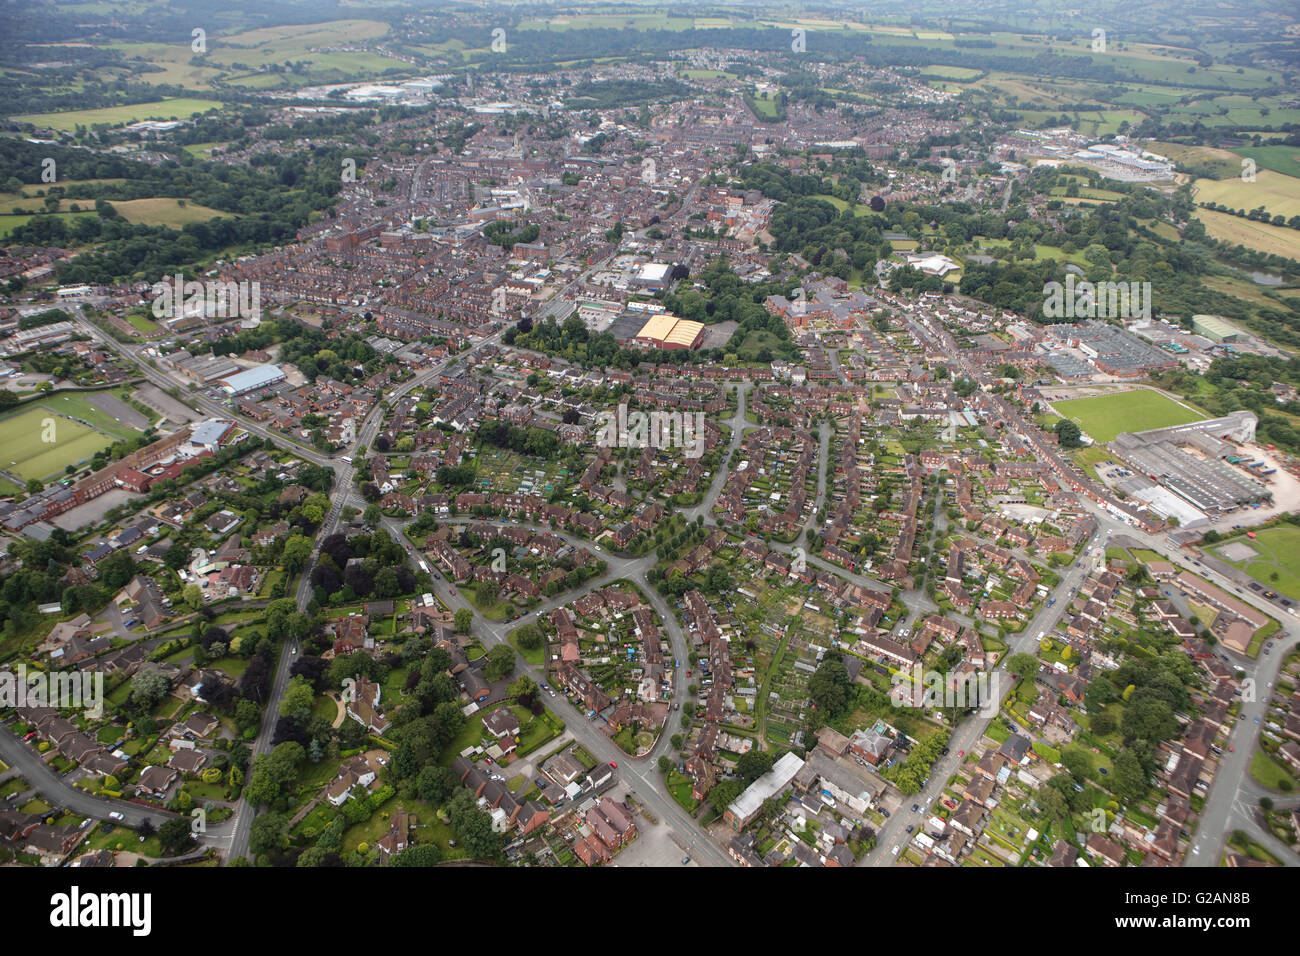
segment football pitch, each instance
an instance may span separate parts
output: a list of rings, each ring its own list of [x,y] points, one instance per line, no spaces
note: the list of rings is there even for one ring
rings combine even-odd
[[[1123,432],[1135,432],[1187,423],[1204,419],[1204,415],[1157,392],[1144,389],[1137,389],[1118,393],[1086,398],[1051,402],[1058,413],[1078,423],[1084,432],[1096,442],[1109,442]]]
[[[92,457],[94,453],[111,445],[114,439],[110,436],[61,416],[42,406],[26,409],[13,416],[0,420],[0,469],[27,481],[32,478],[47,480],[63,474],[67,465],[76,465]]]

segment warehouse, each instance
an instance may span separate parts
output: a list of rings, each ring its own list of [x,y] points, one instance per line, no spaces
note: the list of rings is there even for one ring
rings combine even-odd
[[[1243,341],[1243,332],[1228,322],[1217,316],[1197,314],[1192,317],[1194,331],[1217,344],[1234,343]]]
[[[1129,495],[1146,502],[1160,514],[1177,517],[1184,526],[1198,525],[1208,518],[1213,520],[1242,506],[1271,500],[1271,495],[1263,484],[1223,460],[1237,451],[1237,443],[1245,444],[1254,440],[1257,417],[1249,411],[1236,411],[1224,417],[1135,433],[1122,433],[1108,446],[1136,473],[1116,486]],[[1187,504],[1178,506],[1173,495]]]
[[[661,263],[648,262],[642,265],[632,279],[631,284],[636,287],[653,291],[661,290],[667,286],[671,277],[671,266]]]
[[[245,394],[277,384],[285,379],[285,375],[278,365],[263,365],[253,367],[223,378],[219,384],[232,397]]]
[[[702,344],[705,326],[700,322],[682,319],[668,314],[660,314],[650,318],[636,335],[636,342],[647,347],[666,349],[697,349]]]

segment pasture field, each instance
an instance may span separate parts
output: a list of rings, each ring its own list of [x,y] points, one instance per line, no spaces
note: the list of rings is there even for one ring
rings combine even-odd
[[[1300,230],[1296,230],[1241,218],[1227,213],[1198,208],[1193,215],[1202,221],[1211,237],[1231,243],[1293,259],[1300,259]]]
[[[1187,117],[1189,122],[1199,121],[1207,126],[1227,126],[1238,128],[1300,122],[1300,110],[1288,106],[1281,98],[1267,97],[1254,98],[1245,94],[1231,94],[1211,98],[1202,98],[1172,106],[1169,111],[1171,118]]]
[[[981,75],[980,71],[970,68],[933,64],[924,68],[920,75],[926,77],[935,77],[958,81],[973,80]]]
[[[1216,545],[1211,549],[1217,556],[1245,572],[1265,587],[1300,601],[1300,527],[1284,525],[1260,530],[1254,540],[1239,536]],[[1222,553],[1225,546],[1236,542],[1241,542],[1257,552],[1256,556],[1242,561],[1230,561]]]
[[[193,113],[201,113],[213,108],[219,108],[223,105],[218,101],[184,97],[178,97],[143,103],[83,110],[24,115],[13,117],[16,122],[28,122],[40,127],[48,127],[60,130],[71,131],[78,125],[90,127],[96,124],[119,126],[146,120],[188,119]]]
[[[164,72],[148,74],[151,82],[173,84],[196,90],[211,89],[215,80],[225,79],[237,85],[257,88],[300,85],[346,76],[369,77],[391,70],[411,71],[409,65],[387,56],[354,49],[333,49],[384,36],[390,28],[380,20],[348,19],[316,23],[260,28],[223,36],[209,35],[209,51],[199,66],[190,62],[192,55],[187,45],[152,43],[127,43],[114,45],[126,58],[161,67]],[[307,62],[306,72],[292,74],[255,72],[286,61]]]
[[[161,197],[110,202],[112,206],[129,222],[137,224],[170,226],[177,229],[191,222],[205,222],[213,218],[231,217],[235,214],[174,198]]]
[[[1300,177],[1300,147],[1280,145],[1271,145],[1267,146],[1253,146],[1236,148],[1233,152],[1242,156],[1254,158],[1261,169],[1271,170],[1292,177]]]
[[[1053,402],[1052,407],[1060,414],[1077,422],[1085,433],[1096,442],[1109,442],[1123,432],[1136,432],[1201,420],[1206,417],[1199,412],[1157,392],[1144,389],[1136,389],[1111,394]]]
[[[1240,176],[1242,170],[1241,156],[1232,151],[1210,147],[1187,145],[1155,141],[1147,141],[1139,145],[1149,151],[1167,157],[1179,166],[1212,166],[1214,179],[1228,179]]]
[[[1300,179],[1264,168],[1258,168],[1255,182],[1243,181],[1240,177],[1240,169],[1235,177],[1220,180],[1206,179],[1196,179],[1194,196],[1197,202],[1213,202],[1235,209],[1252,210],[1263,205],[1271,215],[1281,214],[1286,217],[1300,215]]]
[[[61,475],[67,465],[76,465],[92,457],[94,453],[112,444],[113,438],[94,429],[54,414],[50,407],[37,406],[27,408],[0,421],[0,468],[25,480],[33,478],[45,480]],[[54,443],[43,442],[46,419],[54,418]]]
[[[26,224],[33,218],[35,214],[7,215],[0,214],[0,239],[9,237],[15,229]],[[90,212],[57,214],[58,218],[65,220],[65,224],[70,224],[73,219],[92,217],[96,215],[92,209]]]

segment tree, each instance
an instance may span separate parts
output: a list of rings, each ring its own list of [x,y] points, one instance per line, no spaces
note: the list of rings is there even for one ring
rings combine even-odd
[[[249,848],[256,855],[282,851],[287,844],[285,829],[286,820],[282,814],[272,813],[256,815],[252,823],[249,840]]]
[[[199,585],[195,584],[189,584],[183,589],[182,598],[186,605],[193,611],[197,611],[203,602],[203,592]]]
[[[1113,733],[1117,727],[1117,722],[1113,716],[1102,711],[1101,713],[1093,714],[1089,719],[1090,728],[1093,733],[1100,736],[1106,736]]]
[[[828,719],[836,717],[844,711],[849,702],[849,689],[851,685],[847,670],[839,653],[833,650],[827,653],[808,685],[809,695],[819,710],[823,712]]]
[[[751,783],[772,769],[776,758],[772,751],[751,750],[740,756],[736,765],[737,772],[746,783]]]
[[[151,711],[164,699],[170,688],[170,683],[167,677],[158,671],[140,671],[131,680],[131,693],[133,699],[143,711]]]
[[[494,831],[491,817],[477,806],[474,796],[468,790],[460,789],[451,799],[447,807],[450,822],[463,846],[475,857],[484,858],[497,856],[501,850],[502,842],[501,835]]]
[[[1068,419],[1062,418],[1056,423],[1055,430],[1061,448],[1077,448],[1082,446],[1081,430],[1078,424]]]
[[[505,644],[498,644],[488,651],[483,668],[483,677],[489,681],[496,681],[513,673],[516,662],[516,655],[512,647]]]
[[[193,848],[191,825],[189,818],[169,819],[158,828],[158,834],[163,856],[178,856]]]
[[[421,799],[435,806],[439,806],[446,802],[459,786],[460,780],[449,768],[430,765],[420,770],[416,778],[416,789]]]
[[[470,632],[473,620],[473,612],[466,608],[461,608],[456,611],[454,615],[454,623],[455,631],[460,634],[469,634]]]
[[[522,626],[514,632],[515,640],[519,647],[526,650],[534,650],[540,648],[543,642],[543,636],[541,631],[535,623],[530,623]]]
[[[427,867],[436,866],[442,859],[440,850],[437,846],[430,844],[410,846],[393,857],[388,864],[393,867]]]
[[[1148,789],[1147,777],[1139,759],[1133,751],[1126,748],[1121,751],[1113,763],[1111,778],[1111,790],[1118,796],[1130,803],[1140,801],[1145,795]]]
[[[312,548],[312,540],[302,535],[296,533],[289,536],[285,543],[282,554],[281,561],[284,568],[291,575],[296,573],[305,567],[311,556]]]
[[[1011,656],[1006,663],[1007,671],[1020,677],[1026,677],[1036,673],[1038,668],[1037,659],[1032,655],[1022,652]]]
[[[310,715],[315,696],[312,686],[302,675],[293,678],[286,688],[279,710],[280,715],[300,721]]]

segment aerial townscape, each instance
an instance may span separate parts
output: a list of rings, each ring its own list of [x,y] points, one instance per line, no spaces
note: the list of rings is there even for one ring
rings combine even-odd
[[[1300,9],[1290,0],[994,3],[975,0],[667,3],[267,0],[6,1],[0,81],[0,873],[55,868],[674,868],[1203,868],[1223,886],[1229,869],[1300,866]],[[195,900],[181,873],[156,887]]]

